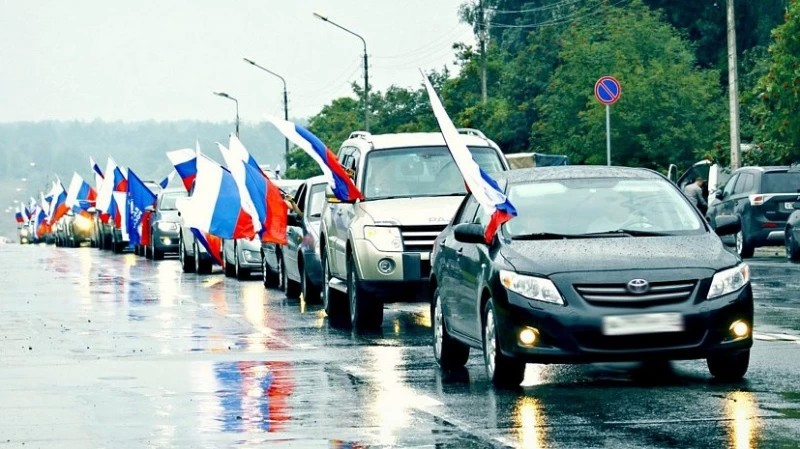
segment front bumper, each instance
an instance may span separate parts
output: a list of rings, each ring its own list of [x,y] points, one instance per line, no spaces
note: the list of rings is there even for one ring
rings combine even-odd
[[[417,300],[428,300],[430,296],[429,280],[431,268],[430,252],[390,252],[380,251],[369,241],[356,239],[354,243],[354,255],[361,285],[367,291],[390,300],[400,292],[401,297],[395,299],[399,301],[407,301],[411,298]],[[390,260],[394,269],[383,273],[378,267],[382,260]]]
[[[717,352],[746,349],[752,346],[753,303],[751,288],[749,284],[741,290],[712,300],[704,300],[696,304],[693,299],[686,304],[667,305],[641,309],[608,309],[599,315],[596,309],[587,310],[543,303],[522,307],[500,301],[505,304],[497,309],[497,319],[500,332],[500,349],[503,354],[520,358],[532,363],[585,363],[658,359],[680,360],[705,358]],[[678,312],[683,316],[685,329],[681,332],[610,336],[604,335],[602,331],[602,315]],[[528,326],[539,330],[539,339],[534,347],[525,347],[518,342],[517,337],[521,329]],[[731,334],[730,327],[735,320],[743,320],[751,326],[751,333],[746,337],[737,339]]]
[[[238,258],[240,267],[252,270],[261,270],[261,255],[260,242],[255,245],[237,245]]]
[[[151,235],[151,241],[154,247],[160,251],[165,252],[173,252],[177,253],[179,248],[179,231],[162,231],[156,228]]]

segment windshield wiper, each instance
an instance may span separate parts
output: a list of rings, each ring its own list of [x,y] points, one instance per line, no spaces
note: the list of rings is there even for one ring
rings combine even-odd
[[[627,229],[619,229],[615,230],[612,230],[587,234],[585,235],[598,236],[626,236],[635,237],[658,236],[668,236],[673,234],[661,232]]]
[[[592,235],[576,234],[561,234],[557,233],[541,232],[515,236],[512,237],[513,240],[550,240],[567,239],[582,238],[586,236],[592,237]]]

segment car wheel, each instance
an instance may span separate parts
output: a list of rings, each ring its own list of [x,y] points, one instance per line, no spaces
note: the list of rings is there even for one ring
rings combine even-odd
[[[786,229],[785,236],[786,254],[788,259],[792,261],[800,261],[800,242],[796,241],[793,234],[793,230]]]
[[[302,264],[300,269],[301,275],[301,288],[304,300],[310,304],[318,304],[321,300],[320,296],[321,294],[320,288],[312,282],[304,268]]]
[[[707,358],[707,364],[709,371],[713,377],[721,381],[732,382],[741,380],[747,372],[749,366],[750,350],[746,349],[713,355]]]
[[[443,312],[441,297],[437,288],[434,293],[434,298],[432,306],[431,315],[433,317],[434,345],[434,353],[435,359],[441,368],[446,369],[452,369],[464,367],[467,362],[469,355],[469,346],[466,345],[454,339],[448,334],[444,317]]]
[[[185,273],[191,273],[195,271],[194,256],[189,256],[186,252],[185,243],[181,234],[179,241],[179,258],[182,270]]]
[[[280,284],[280,280],[277,273],[271,269],[268,265],[266,261],[266,257],[262,248],[261,254],[262,274],[262,278],[265,288],[277,288]]]
[[[736,249],[738,254],[743,258],[749,258],[753,256],[755,248],[747,241],[744,235],[744,231],[740,230],[736,235]]]
[[[164,260],[164,252],[159,249],[156,245],[155,241],[151,236],[151,244],[149,250],[145,248],[146,255],[154,260]]]
[[[323,247],[322,252],[323,282],[322,299],[324,310],[334,326],[343,326],[348,325],[350,316],[347,306],[347,298],[339,291],[329,286],[332,278],[328,261]]]
[[[284,289],[285,293],[288,298],[295,299],[299,298],[301,292],[301,288],[300,284],[292,280],[288,277],[288,273],[286,269],[284,257],[280,257],[280,266],[282,277],[282,285]]]
[[[347,288],[350,310],[350,320],[353,326],[359,329],[379,329],[383,321],[383,304],[380,298],[374,296],[366,292],[361,285],[356,269],[354,259],[351,254],[347,261]]]
[[[198,274],[210,274],[212,270],[212,265],[211,261],[207,259],[203,259],[201,252],[200,252],[198,243],[195,241],[193,246],[195,255],[194,259],[195,263],[195,272]]]
[[[235,277],[236,273],[236,269],[235,264],[229,264],[228,259],[227,253],[224,248],[224,241],[223,243],[222,257],[223,267],[223,271],[225,276],[230,278]]]
[[[499,339],[499,330],[496,320],[496,311],[492,299],[489,299],[484,309],[483,332],[483,351],[485,368],[490,381],[495,385],[499,387],[518,387],[523,380],[525,367],[525,363],[519,360],[503,355],[500,350]]]
[[[238,248],[234,247],[234,265],[235,277],[239,280],[247,280],[250,276],[250,271],[242,267],[240,261]]]

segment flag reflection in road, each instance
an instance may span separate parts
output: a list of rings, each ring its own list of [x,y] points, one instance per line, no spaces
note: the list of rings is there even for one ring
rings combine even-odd
[[[239,361],[237,362],[223,362],[215,363],[213,368],[217,386],[215,393],[221,406],[220,415],[217,419],[221,424],[223,432],[250,432],[257,431],[272,432],[279,431],[289,419],[288,399],[294,389],[291,379],[291,364],[287,362],[259,361]]]

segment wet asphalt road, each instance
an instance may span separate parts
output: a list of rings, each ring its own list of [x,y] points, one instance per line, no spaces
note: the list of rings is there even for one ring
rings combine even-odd
[[[668,367],[615,364],[574,366],[530,364],[521,391],[496,390],[487,382],[479,354],[474,350],[466,370],[442,374],[432,359],[428,308],[420,304],[388,304],[381,333],[364,335],[331,327],[320,307],[285,298],[278,290],[265,290],[258,278],[244,283],[224,278],[218,267],[212,276],[183,275],[176,260],[153,262],[128,254],[121,256],[88,248],[0,245],[0,408],[0,447],[87,448],[168,447],[193,448],[248,447],[347,448],[372,447],[684,448],[800,448],[800,268],[767,251],[751,261],[756,305],[756,341],[747,380],[735,385],[712,383],[703,361],[677,362]]]

